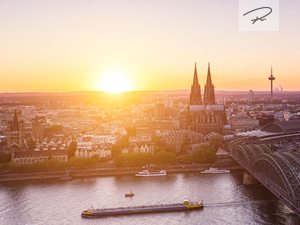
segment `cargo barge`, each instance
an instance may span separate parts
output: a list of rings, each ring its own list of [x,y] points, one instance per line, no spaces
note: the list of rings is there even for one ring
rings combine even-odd
[[[183,211],[190,210],[201,209],[204,207],[203,202],[199,203],[200,202],[190,202],[189,200],[185,200],[183,203],[179,203],[162,205],[152,205],[144,206],[126,207],[102,209],[95,209],[91,208],[82,212],[82,217],[100,217],[105,216],[124,215],[136,214],[147,213],[170,212],[175,211]]]

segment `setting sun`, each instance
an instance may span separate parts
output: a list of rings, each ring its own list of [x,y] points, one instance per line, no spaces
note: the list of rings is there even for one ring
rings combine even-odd
[[[112,73],[108,73],[100,82],[99,84],[99,88],[101,91],[112,92],[110,93],[115,93],[127,91],[131,91],[132,89],[132,85],[127,78],[127,77],[124,73],[118,72],[110,72]]]

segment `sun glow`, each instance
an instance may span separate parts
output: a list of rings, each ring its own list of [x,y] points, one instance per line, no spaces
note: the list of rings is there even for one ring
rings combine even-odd
[[[99,89],[102,91],[110,92],[113,93],[117,93],[126,91],[130,91],[132,90],[132,86],[127,77],[124,73],[118,72],[110,72],[112,73],[108,73],[100,82],[99,85]]]

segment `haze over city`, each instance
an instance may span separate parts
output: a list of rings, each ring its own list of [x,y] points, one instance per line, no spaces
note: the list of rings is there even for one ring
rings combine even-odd
[[[247,90],[264,91],[269,90],[268,78],[272,64],[276,78],[274,86],[282,85],[286,91],[298,91],[300,79],[298,67],[298,59],[300,51],[299,41],[300,35],[298,23],[300,16],[297,9],[299,2],[280,1],[280,30],[276,32],[240,32],[238,26],[238,2],[234,0],[224,1],[219,0],[209,1],[132,1],[90,1],[84,4],[80,1],[31,1],[1,1],[0,6],[1,36],[1,66],[0,70],[1,78],[0,92],[37,92],[100,91],[120,91],[189,89],[194,62],[197,61],[200,85],[204,84],[207,71],[207,63],[210,62],[216,90]],[[112,79],[115,83],[114,90],[111,86]]]
[[[51,0],[0,1],[0,203],[0,224],[115,224],[130,225],[169,224],[173,225],[192,224],[267,224],[300,225],[300,82],[299,69],[300,43],[300,3],[295,1],[263,0],[165,0],[161,1],[121,0]]]

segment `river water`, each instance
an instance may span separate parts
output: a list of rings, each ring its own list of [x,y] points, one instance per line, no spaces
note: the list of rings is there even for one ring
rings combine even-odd
[[[218,174],[203,174],[197,172],[169,174],[165,177],[136,177],[132,175],[103,177],[83,179],[76,179],[66,182],[55,180],[20,181],[0,183],[0,224],[109,224],[140,225],[179,224],[204,224],[208,225],[219,224],[284,224],[286,213],[291,211],[263,186],[242,186],[242,173]],[[203,200],[205,206],[203,210],[184,212],[175,212],[121,216],[88,219],[81,217],[81,212],[91,206],[95,208],[103,208],[174,203],[181,202],[186,199],[197,201]],[[136,195],[132,198],[125,198],[124,194],[131,191]]]

